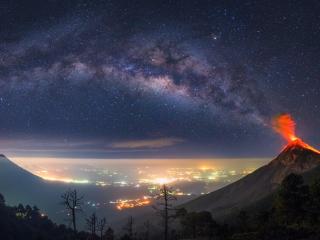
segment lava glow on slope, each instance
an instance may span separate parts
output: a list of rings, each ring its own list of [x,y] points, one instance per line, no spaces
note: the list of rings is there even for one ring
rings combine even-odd
[[[278,133],[286,140],[287,140],[288,144],[287,146],[300,146],[304,148],[306,148],[319,154],[320,154],[320,151],[312,147],[296,136],[295,132],[295,128],[296,124],[290,114],[282,114],[275,116],[272,120],[272,126],[274,130]]]

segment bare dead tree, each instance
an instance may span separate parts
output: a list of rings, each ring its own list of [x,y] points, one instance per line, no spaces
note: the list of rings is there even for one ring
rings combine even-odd
[[[164,240],[168,240],[169,224],[169,220],[175,216],[169,213],[176,210],[173,206],[171,202],[177,200],[173,193],[172,189],[170,188],[165,184],[161,187],[161,188],[159,193],[157,197],[158,203],[156,207],[155,205],[155,208],[163,219],[164,223]]]
[[[150,222],[148,219],[144,224],[145,231],[144,235],[144,239],[147,240],[149,240],[150,230]]]
[[[106,231],[105,236],[105,240],[114,240],[114,232],[112,228],[110,226]]]
[[[86,221],[87,227],[89,231],[91,234],[91,239],[95,239],[96,235],[97,225],[98,220],[96,214],[94,213],[86,219]]]
[[[132,216],[131,215],[128,219],[128,221],[124,228],[124,229],[127,233],[130,240],[134,239],[133,238],[133,228],[134,220]]]
[[[98,220],[97,225],[97,229],[100,234],[100,240],[104,239],[103,238],[104,230],[106,226],[106,220],[105,218],[101,218],[103,219]]]
[[[77,222],[77,212],[82,211],[82,206],[83,204],[82,199],[83,201],[83,196],[78,196],[77,190],[76,189],[72,190],[71,189],[62,194],[61,197],[63,201],[62,203],[65,207],[67,211],[69,216],[71,216],[71,220],[73,228],[74,233],[76,236],[77,230],[76,224]]]

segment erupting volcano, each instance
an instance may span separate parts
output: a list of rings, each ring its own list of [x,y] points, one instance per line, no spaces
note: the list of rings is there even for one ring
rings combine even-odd
[[[294,148],[302,148],[310,150],[316,153],[320,154],[320,151],[317,150],[306,143],[301,139],[296,136],[295,132],[295,128],[296,124],[290,114],[282,114],[273,118],[272,123],[273,129],[281,135],[284,139],[288,141],[287,145],[284,149],[284,151]]]
[[[227,215],[254,204],[267,197],[274,192],[285,177],[292,173],[301,174],[301,175],[313,173],[314,170],[320,169],[320,152],[301,140],[295,133],[295,122],[289,114],[281,114],[272,119],[272,128],[281,135],[288,143],[277,157],[268,164],[260,168],[243,178],[223,188],[198,198],[184,205],[185,208],[191,211],[201,211],[205,210],[214,213],[216,218],[222,218]]]

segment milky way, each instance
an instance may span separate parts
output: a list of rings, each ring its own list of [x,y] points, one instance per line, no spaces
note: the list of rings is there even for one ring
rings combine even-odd
[[[282,16],[269,13],[269,18],[261,23],[260,8],[249,0],[240,6],[225,4],[212,4],[204,1],[203,4],[156,3],[153,7],[142,2],[134,3],[125,2],[91,3],[84,1],[76,3],[72,1],[61,9],[51,1],[53,11],[43,15],[31,12],[12,4],[4,4],[3,10],[7,23],[0,40],[0,108],[2,137],[31,139],[36,144],[38,138],[51,138],[55,141],[80,142],[90,139],[89,149],[109,150],[116,144],[146,141],[155,142],[162,146],[166,139],[180,139],[164,145],[166,149],[153,155],[177,155],[180,149],[201,146],[204,155],[211,154],[233,154],[241,148],[241,154],[247,154],[250,150],[243,150],[243,144],[266,145],[262,139],[274,142],[274,137],[268,125],[273,114],[283,111],[300,112],[304,104],[296,106],[297,98],[304,102],[305,96],[309,97],[307,101],[314,101],[313,110],[317,109],[316,99],[319,93],[306,85],[303,91],[300,76],[305,72],[305,78],[316,84],[314,77],[317,71],[305,63],[300,64],[294,60],[291,49],[295,48],[302,59],[314,59],[309,40],[295,35],[295,27],[302,29],[313,18],[297,12],[283,12]],[[31,2],[28,7],[37,6],[42,11],[48,11],[43,4]],[[309,117],[298,116],[302,121],[309,122]],[[275,145],[268,143],[266,149],[273,150]],[[292,38],[286,37],[283,31],[293,34]],[[189,150],[187,154],[196,155],[196,151]],[[294,14],[299,15],[299,21],[294,20]],[[264,9],[270,9],[268,3]]]

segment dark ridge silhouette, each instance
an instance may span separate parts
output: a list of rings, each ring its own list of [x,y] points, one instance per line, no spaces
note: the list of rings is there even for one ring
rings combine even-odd
[[[10,205],[17,205],[21,203],[26,204],[36,205],[52,218],[56,222],[63,222],[63,216],[56,213],[61,210],[61,206],[59,202],[61,193],[65,191],[69,187],[60,183],[47,181],[33,174],[14,163],[2,154],[0,158],[0,191],[6,198],[7,203]]]

